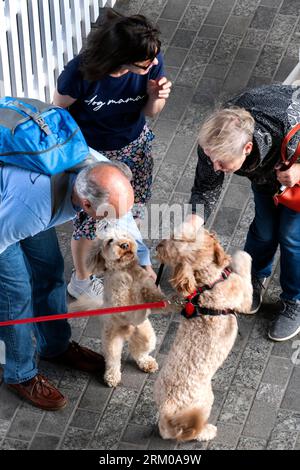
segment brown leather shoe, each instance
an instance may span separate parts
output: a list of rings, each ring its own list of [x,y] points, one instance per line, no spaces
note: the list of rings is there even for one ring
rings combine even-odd
[[[87,348],[80,345],[74,341],[71,341],[68,348],[63,354],[51,358],[41,357],[41,359],[45,360],[52,363],[64,365],[68,367],[74,368],[81,371],[95,373],[99,373],[104,374],[105,370],[105,361],[103,356]]]
[[[28,401],[33,405],[39,408],[50,411],[54,411],[59,410],[65,407],[67,403],[66,399],[42,374],[38,374],[33,378],[25,382],[18,384],[7,384],[9,389],[10,389],[17,393],[20,397],[24,398]]]

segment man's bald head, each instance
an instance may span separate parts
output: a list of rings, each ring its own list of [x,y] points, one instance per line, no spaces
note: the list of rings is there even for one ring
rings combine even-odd
[[[132,207],[134,200],[134,195],[132,187],[130,183],[131,175],[130,169],[124,164],[117,162],[98,162],[83,169],[78,175],[75,184],[75,188],[76,194],[79,198],[79,202],[82,208],[90,215],[94,217],[100,218],[104,216],[106,211],[111,217],[113,212],[117,218],[121,217],[127,213]]]

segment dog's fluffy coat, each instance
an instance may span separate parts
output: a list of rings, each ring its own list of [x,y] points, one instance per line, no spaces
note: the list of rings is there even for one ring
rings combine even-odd
[[[219,316],[205,316],[189,319],[182,317],[175,340],[156,382],[154,392],[156,402],[159,409],[159,428],[161,436],[166,439],[174,439],[185,441],[196,439],[200,441],[214,439],[217,428],[208,422],[214,398],[211,385],[211,379],[227,357],[234,344],[238,328],[235,316],[230,314]],[[192,293],[199,286],[212,283],[219,278],[223,269],[230,265],[232,272],[228,279],[215,285],[212,290],[205,291],[199,298],[200,305],[214,309],[231,309],[237,312],[249,312],[252,303],[251,258],[247,253],[239,251],[231,258],[224,251],[215,237],[204,229],[197,233],[189,227],[183,226],[177,233],[177,239],[163,240],[157,247],[159,260],[173,268],[174,274],[171,282],[176,291],[184,296]]]
[[[139,265],[136,253],[137,249],[135,241],[127,234],[123,234],[116,230],[110,230],[99,241],[98,246],[91,255],[89,264],[94,274],[104,274],[104,297],[103,306],[118,306],[139,304],[163,300],[163,295],[145,270]],[[156,360],[148,354],[155,349],[156,342],[156,336],[148,317],[150,309],[101,316],[101,333],[103,353],[105,358],[106,367],[104,379],[108,386],[115,387],[121,382],[121,357],[124,341],[128,339],[130,352],[140,369],[146,372],[155,372],[158,367]],[[80,306],[91,309],[96,307],[95,301],[84,299]]]

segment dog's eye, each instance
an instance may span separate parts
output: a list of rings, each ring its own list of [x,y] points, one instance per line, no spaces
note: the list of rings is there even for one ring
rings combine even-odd
[[[113,241],[112,237],[111,239],[108,240],[107,245],[110,245]]]

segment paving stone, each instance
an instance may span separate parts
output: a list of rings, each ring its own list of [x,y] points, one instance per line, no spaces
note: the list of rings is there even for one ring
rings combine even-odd
[[[260,5],[263,6],[277,8],[281,5],[282,1],[283,0],[261,0]]]
[[[297,11],[299,15],[299,4],[297,0],[284,0],[281,7],[279,12],[280,14],[289,15],[295,15],[295,14]]]
[[[240,42],[239,37],[237,40],[237,37],[229,34],[223,34],[220,38],[217,45],[211,60],[209,64],[213,64],[217,63],[219,65],[229,65],[232,61],[237,50],[238,50]]]
[[[150,439],[150,442],[147,449],[150,450],[171,450],[175,449],[177,443],[173,440],[165,440],[161,438],[158,433]]]
[[[276,412],[276,407],[270,405],[262,401],[254,401],[247,420],[242,434],[248,437],[253,437],[263,439],[267,439],[271,433],[276,420],[277,410]]]
[[[250,27],[247,31],[243,40],[242,46],[247,48],[251,48],[260,49],[264,43],[267,37],[268,33],[268,31],[255,29]]]
[[[233,379],[238,363],[240,355],[239,353],[233,349],[225,361],[221,368],[217,371],[212,380],[213,388],[217,388],[219,390],[228,390]]]
[[[166,66],[165,69],[166,73],[166,77],[173,83],[175,82],[179,72],[180,68],[178,67]]]
[[[236,208],[238,209],[241,208],[241,201],[245,201],[244,204],[245,204],[247,200],[250,193],[250,189],[248,187],[231,183],[228,187],[227,191],[226,192],[222,203],[225,207]]]
[[[125,431],[125,432],[122,437],[122,441],[132,443],[146,447],[150,439],[153,434],[153,427],[145,426],[140,426],[133,424],[129,424]]]
[[[164,9],[161,14],[161,18],[163,18],[173,20],[179,20],[182,16],[188,4],[188,0],[168,0],[166,5]]]
[[[71,427],[69,427],[64,437],[62,444],[60,448],[64,450],[71,450],[86,449],[90,440],[94,434],[90,431]]]
[[[264,339],[254,339],[250,338],[242,356],[233,381],[234,385],[243,385],[248,388],[256,389],[259,385],[262,374],[263,373],[268,356],[268,354],[272,346],[268,340]]]
[[[140,395],[135,408],[131,417],[130,423],[133,424],[143,425],[146,426],[155,425],[158,417],[158,412],[154,401],[153,394],[153,384],[151,381],[147,381]]]
[[[161,117],[165,119],[179,120],[181,119],[186,108],[192,96],[192,92],[190,88],[177,85],[173,87],[172,93],[168,101],[168,105],[164,109],[161,114]]]
[[[29,444],[28,442],[14,439],[6,439],[2,442],[1,446],[1,450],[27,450]]]
[[[226,24],[224,31],[225,34],[228,34],[240,37],[244,37],[245,31],[248,27],[249,25],[249,17],[235,16],[230,16]]]
[[[125,450],[132,451],[139,450],[143,450],[143,447],[141,446],[120,442],[117,448],[119,450]]]
[[[171,46],[175,47],[179,47],[183,48],[188,49],[191,47],[195,37],[196,33],[196,32],[191,30],[185,29],[178,29],[175,33],[173,37],[171,42]]]
[[[279,407],[284,393],[284,387],[281,386],[276,384],[270,384],[261,382],[257,391],[255,399],[259,401],[263,401],[271,405]]]
[[[38,431],[39,432],[47,434],[53,434],[57,436],[62,435],[71,416],[78,402],[81,393],[76,390],[66,389],[60,388],[61,393],[69,400],[66,407],[58,412],[48,411],[44,416],[39,426]]]
[[[280,410],[277,415],[275,424],[270,437],[268,444],[268,449],[281,450],[288,450],[292,449],[296,446],[297,436],[299,432],[300,428],[300,414],[289,411],[284,410]]]
[[[230,70],[224,83],[224,89],[229,91],[232,95],[236,94],[246,88],[251,75],[254,64],[247,62],[236,61],[235,60]]]
[[[246,48],[241,47],[238,51],[236,56],[235,59],[237,61],[253,63],[257,60],[260,53],[260,52],[258,49]]]
[[[300,398],[299,394],[300,376],[300,367],[295,367],[294,369],[291,377],[285,394],[282,402],[281,407],[284,408],[297,411],[300,411]]]
[[[278,385],[284,388],[290,376],[293,365],[289,359],[277,357],[271,355],[269,361],[265,370],[262,378],[262,382],[272,384]],[[273,354],[274,348],[272,352]]]
[[[233,424],[243,425],[248,415],[255,393],[253,389],[249,389],[241,385],[238,385],[230,387],[219,417],[219,421],[224,423]]]
[[[284,48],[277,46],[265,45],[259,58],[254,71],[254,75],[258,76],[262,76],[271,77],[273,76],[276,70],[278,62],[279,62],[282,55]]]
[[[233,15],[244,16],[252,16],[256,10],[257,7],[260,2],[260,0],[239,0],[236,4],[232,12]]]
[[[168,43],[174,33],[174,32],[178,25],[179,24],[175,21],[166,20],[161,18],[157,21],[157,25],[161,33],[160,37],[166,40],[167,40]]]
[[[214,424],[218,421],[219,417],[226,395],[226,390],[220,390],[216,389],[215,384],[213,387],[214,401],[212,407],[211,413],[209,417],[209,423]]]
[[[52,435],[43,434],[41,433],[37,433],[34,437],[29,447],[30,450],[55,450],[59,447],[58,446],[60,440],[60,437]]]
[[[208,8],[206,8],[201,5],[194,4],[190,4],[185,12],[184,16],[180,23],[179,27],[184,29],[195,30],[199,30],[208,12]]]
[[[287,45],[292,32],[298,18],[294,16],[276,15],[274,22],[270,31],[267,38],[267,42],[275,46],[282,46]]]
[[[266,448],[267,442],[266,440],[244,437],[242,436],[239,441],[238,443],[237,450],[263,450]]]
[[[1,402],[0,411],[0,419],[7,420],[11,420],[15,414],[22,401],[18,396],[8,389],[6,385],[2,385],[0,389],[0,404]]]
[[[118,392],[118,388],[116,390],[115,400],[111,399],[103,415],[100,423],[94,436],[89,444],[89,448],[101,450],[102,449],[112,450],[117,448],[119,442],[122,434],[124,425],[126,425],[129,415],[130,417],[131,408],[136,397],[136,393],[132,395],[133,391],[129,390]]]
[[[171,322],[170,324],[164,340],[161,346],[160,350],[160,354],[168,354],[176,336],[178,328],[178,323],[176,322]]]
[[[97,413],[93,411],[89,411],[82,409],[77,409],[76,413],[75,413],[71,422],[70,425],[75,428],[79,428],[89,430],[91,431],[95,429],[100,417],[100,413]]]
[[[4,438],[10,426],[11,422],[10,420],[6,420],[0,419],[0,441]]]
[[[241,210],[239,210],[235,208],[234,208],[227,207],[223,208],[222,213],[218,213],[216,217],[213,225],[213,229],[219,234],[217,235],[224,235],[231,236],[232,234],[232,227],[236,226],[236,225],[241,214]]]
[[[287,57],[283,57],[282,61],[281,61],[276,73],[274,80],[279,81],[284,81],[292,71],[294,69],[298,62],[297,58],[293,57],[285,56]]]
[[[198,34],[198,37],[201,38],[201,37],[205,38],[218,39],[222,31],[222,27],[219,26],[209,25],[204,24],[200,30]]]
[[[215,0],[215,1],[207,16],[204,23],[208,24],[220,26],[223,26],[226,22],[230,14],[234,1],[230,2],[227,2],[226,6],[222,0]]]
[[[259,6],[256,10],[254,17],[250,25],[251,28],[266,30],[270,29],[275,17],[277,10],[274,8],[270,8],[262,6]]]
[[[60,384],[60,388],[82,391],[84,390],[84,389],[87,385],[90,378],[90,374],[86,373],[72,369],[66,369],[62,377]]]
[[[180,68],[182,65],[186,55],[186,53],[185,49],[174,47],[168,47],[167,51],[165,55],[165,63],[167,66],[171,66]]]
[[[230,424],[217,423],[217,435],[215,439],[208,444],[208,449],[213,450],[226,450],[235,449],[239,439],[240,434],[242,430],[242,427],[234,424]]]
[[[205,69],[204,76],[205,77],[210,77],[220,79],[224,79],[224,78],[226,75],[229,68],[229,66],[228,65],[208,64]]]
[[[30,441],[32,436],[37,428],[41,418],[39,415],[29,410],[22,409],[18,411],[13,419],[12,424],[7,434],[7,437],[25,441]]]
[[[142,4],[142,10],[139,11],[142,14],[153,21],[155,21],[160,15],[163,9],[167,2],[167,0],[156,0],[154,3],[153,0],[144,0]],[[139,10],[136,10],[135,13],[138,11]]]

